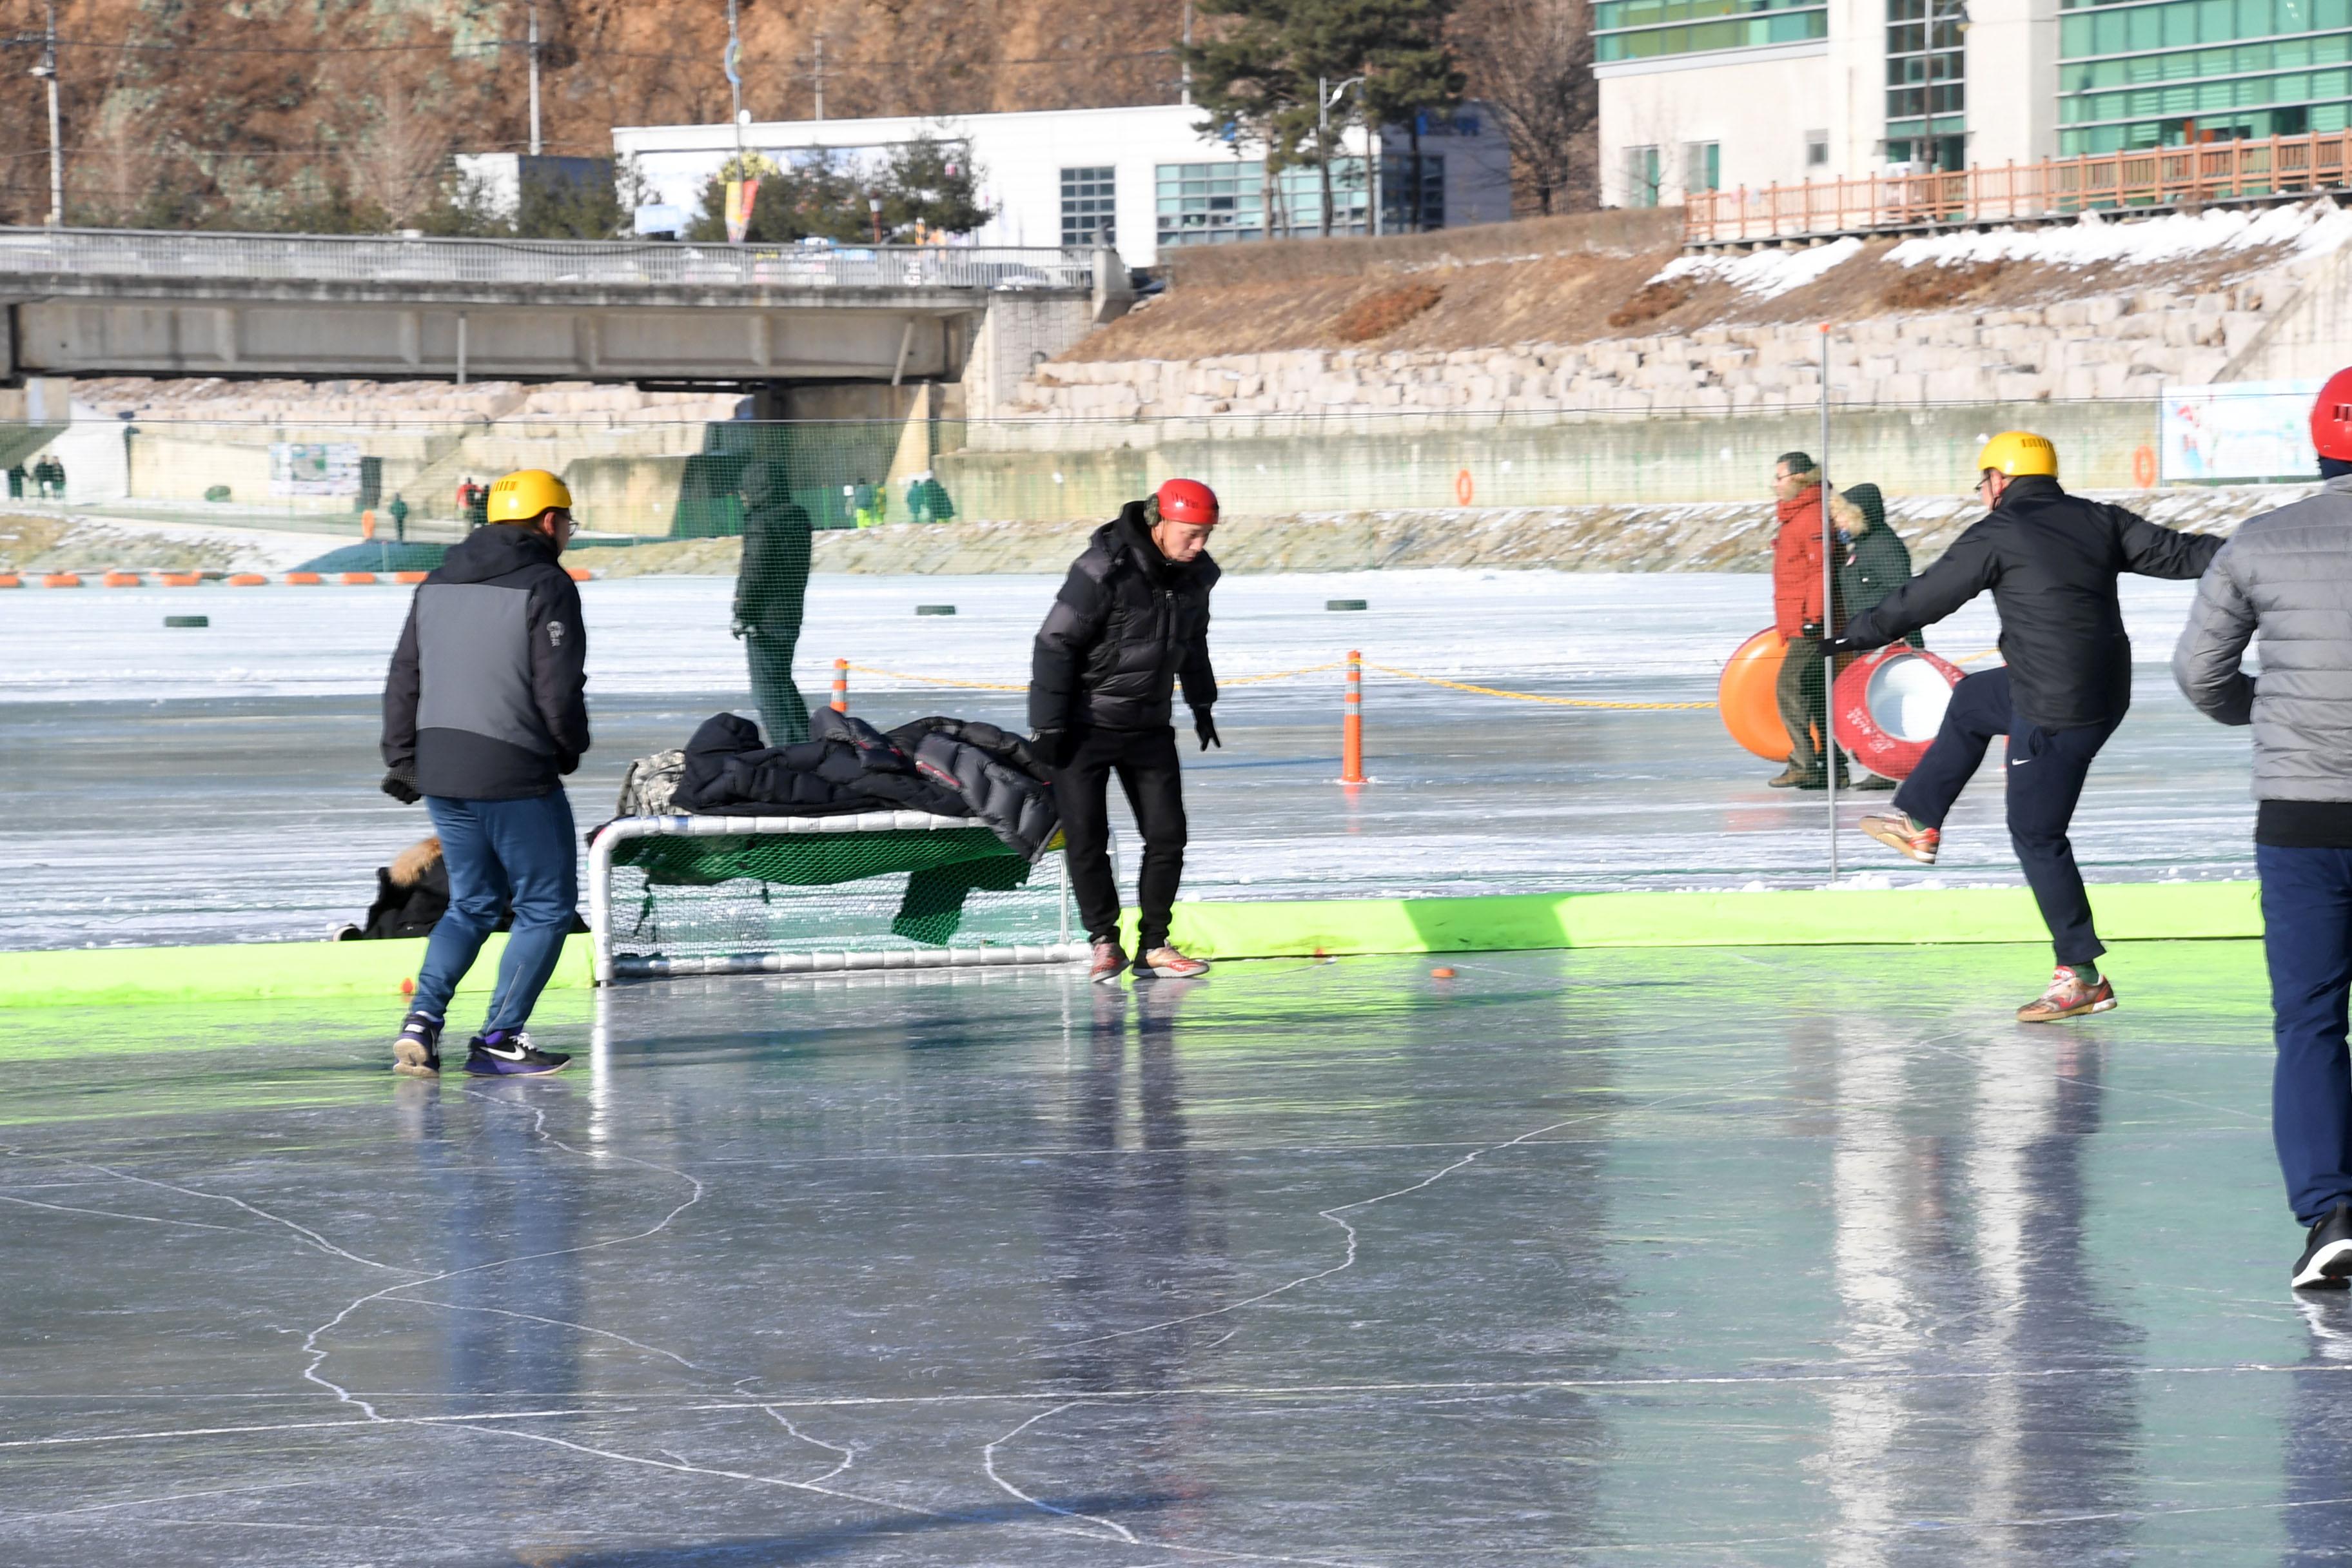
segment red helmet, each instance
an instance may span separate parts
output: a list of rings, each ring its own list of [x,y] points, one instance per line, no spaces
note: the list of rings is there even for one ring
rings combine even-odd
[[[2311,419],[2311,434],[2314,448],[2319,457],[2352,462],[2352,367],[2337,371],[2323,386],[2314,405]]]
[[[1213,527],[1219,521],[1219,508],[1216,496],[1211,489],[1199,481],[1186,479],[1171,479],[1159,487],[1156,496],[1160,516],[1166,521]]]

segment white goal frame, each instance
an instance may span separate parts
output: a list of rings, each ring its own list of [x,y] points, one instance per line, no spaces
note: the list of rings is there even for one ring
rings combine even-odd
[[[986,829],[973,818],[901,810],[883,810],[821,817],[683,815],[617,818],[599,831],[589,852],[589,898],[595,984],[607,986],[616,979],[754,973],[798,973],[1048,964],[1085,960],[1091,951],[1086,942],[1070,940],[1070,896],[1066,856],[1055,854],[1060,924],[1059,940],[1047,945],[797,952],[751,952],[695,957],[615,957],[613,950],[612,885],[614,851],[625,841],[659,837],[724,837]]]

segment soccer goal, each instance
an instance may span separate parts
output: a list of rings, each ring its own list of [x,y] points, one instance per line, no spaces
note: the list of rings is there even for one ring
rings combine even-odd
[[[1065,856],[1050,851],[1033,865],[973,820],[903,810],[824,817],[671,816],[619,818],[600,830],[590,851],[589,889],[596,979],[766,973],[789,973],[1061,963],[1087,956],[1087,947],[1071,938],[1071,908]]]

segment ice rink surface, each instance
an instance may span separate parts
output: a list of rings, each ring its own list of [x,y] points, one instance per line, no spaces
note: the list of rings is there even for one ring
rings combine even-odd
[[[552,997],[534,1028],[583,1058],[555,1079],[395,1081],[379,1009],[289,1005],[10,1015],[0,1226],[0,1559],[17,1568],[103,1564],[1010,1565],[1617,1563],[2226,1564],[2341,1563],[2352,1536],[2352,1300],[2289,1298],[2294,1231],[2269,1162],[2264,991],[2251,943],[2132,944],[2110,960],[2125,1006],[2092,1022],[2035,1031],[2007,1021],[2047,962],[2032,948],[1552,952],[1457,960],[1451,982],[1406,959],[1228,964],[1205,983],[1091,989],[1066,973],[658,983]]]
[[[423,816],[376,795],[377,693],[410,594],[400,588],[19,591],[0,616],[0,773],[13,806],[0,828],[0,948],[320,936],[362,913],[376,868],[425,829]],[[1612,888],[1731,888],[1818,883],[1826,869],[1822,798],[1764,789],[1773,768],[1735,747],[1712,711],[1610,711],[1507,701],[1375,674],[1366,683],[1370,786],[1339,788],[1339,674],[1324,672],[1229,689],[1217,711],[1227,747],[1201,757],[1184,736],[1192,836],[1185,896],[1278,898]],[[1723,659],[1769,619],[1769,581],[1749,575],[1402,573],[1227,577],[1216,591],[1212,650],[1226,680],[1325,663],[1357,647],[1374,663],[1540,695],[1619,701],[1711,701]],[[2246,741],[2189,711],[2165,668],[2192,585],[2126,579],[2125,605],[2140,660],[2135,710],[2095,769],[2076,825],[2077,850],[2094,880],[2251,874]],[[709,712],[749,704],[740,647],[728,636],[731,578],[640,578],[585,584],[596,748],[571,787],[583,829],[608,816],[627,759],[679,744]],[[1026,679],[1030,640],[1057,583],[1041,577],[824,576],[814,579],[797,664],[811,701],[824,701],[834,657],[907,675],[1018,685]],[[1963,798],[1935,871],[1911,867],[1848,831],[1845,868],[1880,885],[2015,881],[1995,777]],[[1026,727],[1020,692],[957,689],[859,672],[851,710],[885,726],[943,711]],[[1988,600],[1931,632],[1931,647],[1982,668],[1998,632]],[[209,614],[206,629],[165,629],[166,612]],[[1329,598],[1368,598],[1366,613],[1327,613]],[[1847,800],[1846,822],[1886,796]],[[955,604],[953,617],[914,615],[929,604]]]

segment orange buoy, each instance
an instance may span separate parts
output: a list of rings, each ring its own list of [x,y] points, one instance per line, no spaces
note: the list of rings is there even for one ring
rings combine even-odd
[[[78,588],[83,584],[80,575],[71,573],[45,574],[41,584],[47,588]]]
[[[225,579],[226,584],[229,586],[247,586],[266,585],[269,579],[262,574],[243,573],[232,574]]]
[[[1852,755],[1876,774],[1895,779],[1906,778],[1924,756],[1940,727],[1953,688],[1964,674],[1958,668],[1933,654],[1898,642],[1858,658],[1840,674],[1835,684],[1834,725],[1839,741]]]
[[[324,580],[319,573],[303,571],[295,571],[285,574],[283,581],[289,584],[304,585],[320,585]]]
[[[429,574],[419,571],[404,571],[394,574],[395,582],[405,584],[422,584]]]
[[[141,574],[133,572],[110,571],[101,577],[101,584],[107,587],[137,587],[142,584],[143,579]]]
[[[0,573],[0,589],[10,589],[22,587],[21,576],[14,573]]]
[[[160,584],[166,587],[189,587],[201,585],[204,579],[200,572],[165,573],[159,575]]]
[[[1785,762],[1791,755],[1791,742],[1779,713],[1776,686],[1787,644],[1775,628],[1767,628],[1744,642],[1725,665],[1718,684],[1718,711],[1732,738],[1746,750],[1768,761]]]
[[[591,569],[573,567],[567,569],[567,574],[576,582],[586,582],[593,580],[594,574]]]
[[[378,581],[374,573],[363,572],[347,572],[340,574],[340,582],[345,585],[373,585]]]
[[[1436,967],[1430,972],[1433,978],[1451,980],[1456,977],[1456,971],[1450,967]]]

